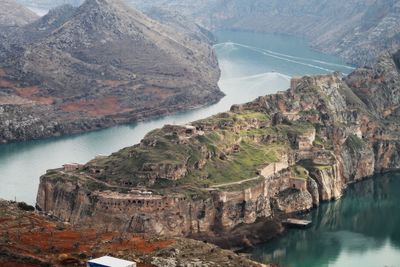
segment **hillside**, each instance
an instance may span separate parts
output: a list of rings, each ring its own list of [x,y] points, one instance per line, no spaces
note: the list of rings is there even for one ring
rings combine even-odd
[[[155,1],[130,0],[134,5],[143,10],[151,9],[154,5],[173,10],[178,10],[185,15],[193,18],[199,23],[211,29],[228,29],[278,33],[295,35],[309,39],[312,45],[319,50],[341,56],[349,62],[360,66],[371,62],[385,50],[396,51],[400,44],[400,14],[400,2],[396,0],[377,1],[373,0],[342,0],[336,1],[322,0],[314,0],[310,1],[298,0],[293,1],[285,0],[262,1],[258,0],[243,1],[233,0],[225,1],[221,0],[205,1],[184,1],[180,0],[168,1],[159,0]]]
[[[0,3],[1,8],[0,11],[0,27],[9,26],[22,26],[32,22],[38,18],[36,14],[14,0],[1,0]]]
[[[30,207],[23,203],[16,203],[0,200],[0,266],[5,267],[31,267],[54,266],[86,266],[86,260],[106,255],[127,259],[137,262],[139,267],[194,266],[226,266],[239,267],[243,266],[256,267],[267,267],[267,266],[250,261],[230,251],[223,250],[213,245],[193,240],[181,238],[172,238],[168,239],[150,236],[145,237],[141,235],[127,234],[96,228],[90,226],[82,227],[72,227],[67,223],[62,222],[53,217],[29,211]]]
[[[0,56],[5,60],[0,64],[1,92],[0,101],[4,110],[0,118],[0,141],[5,142],[32,139],[75,133],[107,127],[120,123],[131,122],[217,102],[223,95],[217,85],[219,74],[217,59],[208,41],[194,37],[197,33],[179,32],[168,26],[163,25],[128,7],[122,1],[100,0],[88,0],[78,8],[65,5],[53,10],[36,22],[11,31],[2,31],[6,41],[0,45]]]

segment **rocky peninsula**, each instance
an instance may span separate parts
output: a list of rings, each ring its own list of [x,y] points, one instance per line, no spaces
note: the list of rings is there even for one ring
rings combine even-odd
[[[399,169],[399,107],[396,103],[400,93],[399,53],[384,55],[373,68],[358,69],[346,78],[337,73],[313,77],[293,78],[289,90],[261,97],[250,103],[233,106],[230,111],[183,126],[169,125],[149,133],[139,144],[125,148],[108,156],[99,156],[85,164],[68,164],[60,169],[50,170],[42,176],[37,198],[37,208],[74,225],[86,224],[129,233],[142,233],[164,237],[179,236],[202,238],[235,246],[252,244],[263,241],[270,236],[266,232],[262,237],[254,233],[258,224],[274,233],[282,231],[279,219],[285,215],[310,210],[321,202],[340,198],[347,185],[378,173]],[[226,240],[233,236],[236,240]]]

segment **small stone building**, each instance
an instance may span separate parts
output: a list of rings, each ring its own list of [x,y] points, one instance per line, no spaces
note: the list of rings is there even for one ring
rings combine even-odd
[[[64,164],[63,167],[65,172],[70,172],[78,170],[81,170],[83,168],[83,164],[75,163],[66,163],[68,164]]]
[[[293,77],[291,80],[291,90],[294,91],[296,89],[298,85],[301,81],[302,80],[301,77]]]
[[[301,191],[306,191],[307,189],[307,180],[302,178],[291,178],[290,181],[290,187]]]
[[[299,151],[300,150],[309,150],[313,147],[313,143],[315,140],[316,135],[316,131],[317,130],[313,129],[312,130],[299,136],[297,142]]]

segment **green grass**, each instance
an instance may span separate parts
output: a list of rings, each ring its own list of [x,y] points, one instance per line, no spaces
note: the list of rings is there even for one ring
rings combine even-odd
[[[308,171],[303,167],[299,165],[296,165],[290,168],[291,174],[293,177],[298,178],[307,179],[309,178],[308,173]]]
[[[279,152],[286,146],[282,145],[261,145],[249,140],[241,141],[239,152],[229,155],[227,159],[223,160],[218,157],[214,158],[207,163],[204,169],[200,170],[196,170],[192,172],[180,181],[184,184],[211,185],[227,183],[239,181],[255,177],[258,169],[267,163],[278,162],[279,160]]]
[[[216,130],[205,131],[205,135],[197,136],[181,141],[175,132],[170,130],[172,126],[152,131],[146,135],[141,144],[122,149],[108,157],[92,161],[89,165],[97,166],[105,171],[99,178],[111,182],[122,183],[129,182],[132,186],[145,185],[162,194],[177,193],[185,193],[193,197],[205,195],[204,189],[210,186],[246,180],[257,176],[257,171],[268,163],[280,162],[280,155],[285,154],[290,147],[289,138],[311,132],[316,128],[313,124],[306,122],[294,122],[290,125],[280,125],[257,129],[239,130],[243,126],[248,127],[248,120],[256,119],[262,121],[269,120],[269,116],[261,112],[246,111],[239,114],[229,112],[223,113],[192,123],[196,127],[209,129],[211,127],[217,126]],[[153,185],[142,175],[142,168],[144,163],[167,164],[174,166],[185,165],[188,170],[186,176],[177,181],[157,179]],[[258,142],[269,135],[275,137],[274,143]],[[296,176],[306,178],[304,170],[299,167],[295,169]],[[249,185],[245,182],[243,185],[233,186],[228,190],[239,190]],[[88,183],[87,187],[94,190],[103,186],[94,183]],[[197,162],[206,160],[206,164],[201,169],[197,169]],[[235,145],[239,145],[239,150],[232,151]]]
[[[313,167],[321,171],[327,170],[331,170],[333,167],[330,165],[316,165]]]
[[[270,120],[270,118],[267,114],[259,112],[249,111],[245,111],[239,114],[236,114],[236,118],[241,119],[247,120],[252,119],[256,119],[260,121],[266,121]]]

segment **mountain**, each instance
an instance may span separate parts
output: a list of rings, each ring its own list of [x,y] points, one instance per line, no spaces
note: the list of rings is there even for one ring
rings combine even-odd
[[[0,119],[0,139],[4,142],[15,140],[22,140],[74,133],[106,127],[120,123],[140,120],[153,116],[157,116],[180,110],[192,108],[216,102],[223,96],[217,85],[220,73],[215,53],[209,43],[194,37],[186,32],[179,32],[170,27],[157,22],[117,0],[88,0],[78,8],[66,5],[53,10],[36,22],[6,33],[6,42],[0,46],[4,59],[1,65],[0,79],[2,112]]]
[[[36,14],[15,1],[13,0],[0,0],[0,7],[1,5],[0,14],[0,27],[7,26],[21,26],[29,23],[32,22],[38,18]]]
[[[231,0],[193,1],[175,0],[171,1],[159,0],[155,1],[129,0],[141,10],[147,10],[155,6],[160,6],[167,9],[179,11],[183,14],[194,19],[200,24],[210,29],[227,29],[279,33],[295,35],[309,39],[312,45],[319,50],[341,56],[349,62],[360,66],[372,62],[382,52],[388,50],[394,52],[399,48],[400,40],[400,0],[340,0],[336,1],[324,0],[313,0],[309,1],[301,0],[251,0],[247,1]]]
[[[216,40],[212,33],[189,18],[184,16],[179,12],[158,7],[152,7],[143,11],[146,15],[159,22],[165,25],[167,25],[179,31],[191,36],[193,38],[212,44],[216,42]]]

